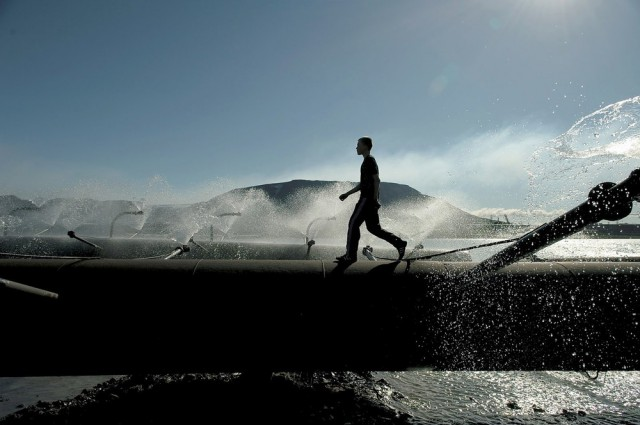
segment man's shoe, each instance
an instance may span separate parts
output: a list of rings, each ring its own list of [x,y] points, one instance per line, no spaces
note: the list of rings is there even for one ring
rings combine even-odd
[[[341,263],[352,263],[356,261],[357,260],[351,257],[347,254],[344,254],[344,255],[337,257],[336,258],[337,261]]]
[[[403,241],[396,247],[398,251],[398,261],[403,259],[402,258],[404,257],[407,244],[407,242],[405,241]]]

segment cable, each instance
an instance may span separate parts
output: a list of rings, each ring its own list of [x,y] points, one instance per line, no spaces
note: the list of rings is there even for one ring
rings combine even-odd
[[[520,237],[499,241],[472,246],[470,247],[460,248],[448,251],[424,256],[405,259],[402,261],[407,261],[427,259],[439,256],[453,253],[463,251],[485,247],[497,245],[507,243],[514,242],[520,239]]]
[[[587,370],[584,370],[583,372],[588,378],[592,380],[596,380],[598,378],[599,374],[599,370],[596,370],[596,374],[595,376],[591,376]]]
[[[452,250],[424,256],[419,257],[407,258],[400,260],[391,258],[381,257],[376,257],[379,259],[394,261],[405,261],[409,263],[410,261],[429,259],[435,257],[449,254],[457,252],[497,245],[507,243],[514,242],[520,239],[520,237],[499,241],[482,244],[477,245],[468,247],[460,248]]]

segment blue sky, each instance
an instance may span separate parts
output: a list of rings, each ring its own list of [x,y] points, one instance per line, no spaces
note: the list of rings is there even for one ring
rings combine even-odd
[[[237,0],[229,1],[107,0],[0,0],[0,194],[15,194],[22,197],[84,196],[100,199],[136,199],[153,197],[163,202],[200,202],[233,188],[298,179],[357,181],[361,159],[354,150],[358,136],[371,135],[383,182],[403,183],[469,211],[533,208],[531,191],[545,191],[546,173],[554,174],[556,157],[542,167],[535,163],[535,153],[571,128],[580,119],[608,105],[640,95],[640,2],[629,0],[442,1],[416,0]],[[637,164],[632,159],[611,171],[611,181],[624,179]],[[570,207],[582,202],[585,192],[565,200]],[[549,185],[576,187],[549,175]],[[588,173],[581,180],[592,186]]]

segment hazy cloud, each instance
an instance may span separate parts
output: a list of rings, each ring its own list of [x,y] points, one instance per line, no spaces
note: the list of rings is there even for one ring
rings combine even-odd
[[[531,194],[532,190],[544,192],[558,190],[547,186],[558,186],[560,182],[552,176],[545,181],[540,176],[536,176],[537,185],[531,185],[531,165],[533,156],[551,145],[554,135],[550,132],[526,132],[514,127],[507,127],[499,131],[478,134],[441,147],[437,152],[432,149],[397,152],[385,151],[384,145],[376,146],[374,153],[379,164],[383,181],[409,185],[422,193],[446,201],[468,212],[485,217],[507,217],[514,222],[545,221],[567,211],[554,206],[545,209],[527,203],[529,199],[544,198],[545,194]],[[323,160],[310,167],[291,162],[291,167],[273,175],[246,174],[242,178],[230,179],[222,176],[187,187],[177,187],[160,174],[149,176],[137,181],[122,172],[105,167],[97,169],[69,163],[47,162],[43,159],[20,158],[14,153],[0,159],[0,193],[17,195],[26,199],[61,197],[86,197],[96,199],[119,199],[140,200],[150,203],[191,203],[205,201],[234,188],[288,181],[295,179],[358,182],[361,159],[355,151],[343,152],[324,152]],[[567,199],[567,207],[575,207],[575,200]]]
[[[497,132],[479,134],[457,142],[437,152],[432,150],[391,153],[374,148],[373,154],[376,158],[380,167],[380,174],[383,181],[409,185],[424,194],[438,197],[468,211],[483,207],[504,208],[524,208],[528,189],[528,164],[534,151],[547,143],[553,135],[545,133],[523,133],[509,127]],[[314,167],[302,169],[291,169],[270,178],[273,181],[288,181],[294,179],[325,180],[358,181],[361,159],[354,156],[329,160]]]

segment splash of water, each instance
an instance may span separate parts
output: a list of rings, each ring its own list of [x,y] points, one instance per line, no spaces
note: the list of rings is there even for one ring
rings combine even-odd
[[[637,167],[640,156],[640,96],[635,96],[606,106],[580,119],[566,132],[553,139],[545,146],[534,153],[528,169],[529,177],[529,190],[528,203],[530,209],[556,209],[567,210],[584,201],[592,188],[602,182],[618,182],[624,180]]]
[[[71,230],[83,237],[149,238],[172,239],[180,245],[186,245],[191,241],[213,241],[232,240],[271,243],[306,243],[310,240],[322,245],[342,245],[345,241],[348,224],[356,199],[341,202],[338,195],[353,187],[349,182],[338,182],[332,185],[300,189],[292,192],[286,199],[272,198],[260,188],[237,189],[196,204],[148,204],[137,201],[98,201],[86,198],[72,199],[56,198],[38,207],[29,203],[32,210],[25,209],[18,212],[11,208],[1,215],[3,232],[7,235],[24,235],[65,236]],[[478,219],[466,214],[446,202],[425,196],[386,205],[379,211],[382,226],[410,242],[412,248],[444,233],[474,225],[465,221]],[[361,244],[389,248],[385,242],[363,229]]]

